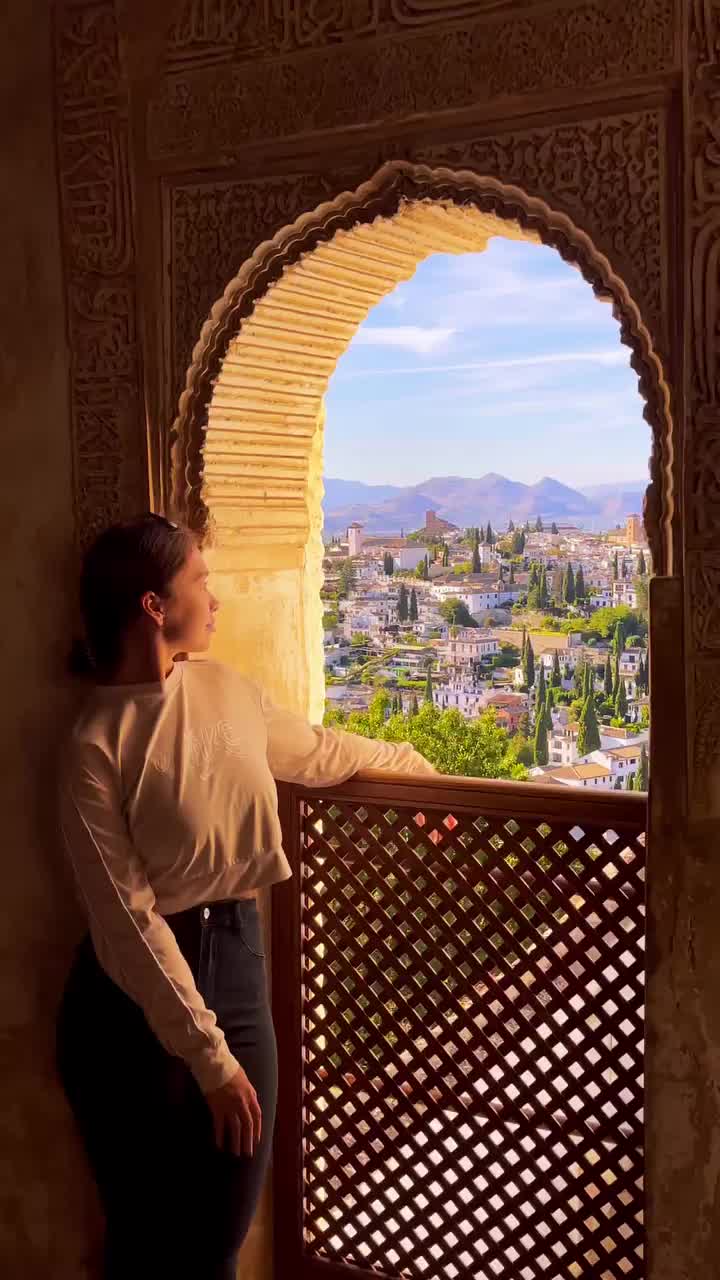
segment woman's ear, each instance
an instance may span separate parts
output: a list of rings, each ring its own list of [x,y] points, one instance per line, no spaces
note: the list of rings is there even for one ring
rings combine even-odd
[[[165,618],[165,606],[160,596],[154,592],[145,592],[140,601],[142,610],[160,627],[164,626]]]

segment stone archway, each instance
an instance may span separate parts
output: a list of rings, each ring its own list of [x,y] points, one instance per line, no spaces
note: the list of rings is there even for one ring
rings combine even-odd
[[[568,218],[516,189],[466,171],[434,170],[401,162],[386,164],[370,182],[303,216],[255,251],[212,310],[196,348],[172,433],[172,509],[203,535],[227,606],[218,640],[222,656],[258,669],[289,700],[318,718],[322,710],[321,564],[323,397],[335,365],[370,309],[433,252],[479,252],[497,235],[549,244],[578,267],[598,297],[611,301],[640,384],[654,440],[645,518],[657,573],[672,573],[672,430],[664,372],[635,302],[609,262]],[[267,644],[267,620],[275,641]]]

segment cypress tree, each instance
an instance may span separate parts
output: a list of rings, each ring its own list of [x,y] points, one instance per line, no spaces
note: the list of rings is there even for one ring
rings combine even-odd
[[[576,596],[574,575],[571,562],[568,562],[565,578],[564,591],[564,599],[567,604],[574,604]]]
[[[615,700],[615,713],[616,717],[623,720],[626,718],[628,706],[624,680],[620,679]]]
[[[628,773],[626,777],[625,784],[625,791],[634,791],[634,778],[632,774]]]
[[[410,704],[409,716],[416,716],[419,712],[419,708],[418,704],[417,695],[413,693]]]
[[[534,653],[531,642],[529,637],[527,637],[523,655],[523,674],[524,682],[529,689],[533,686],[535,679],[535,670]]]
[[[615,551],[613,560],[612,571],[613,580],[616,581],[618,580],[618,556],[617,551]]]
[[[647,751],[644,742],[641,748],[640,764],[637,772],[635,776],[635,785],[634,789],[640,792],[647,792],[649,781],[649,768]]]
[[[428,666],[427,670],[425,690],[424,693],[424,703],[432,705],[433,703],[433,693],[432,670],[431,666]]]
[[[511,561],[509,571],[508,584],[513,586],[515,582],[514,565]]]
[[[617,697],[621,681],[620,682],[619,665],[619,658],[616,653],[614,663],[613,683],[611,696],[614,702]]]
[[[643,551],[641,550],[638,556],[637,563],[637,574],[641,577],[645,576],[647,570],[646,563]]]
[[[575,596],[576,600],[584,599],[586,594],[583,569],[581,564],[578,568],[575,581]]]
[[[535,531],[540,533],[544,531],[543,523],[540,515],[537,516],[535,527]]]
[[[471,570],[473,574],[479,574],[481,571],[481,562],[478,544],[473,545]]]
[[[614,654],[619,657],[623,653],[625,637],[624,625],[621,619],[617,623],[613,634],[612,647]]]
[[[540,766],[548,764],[548,752],[547,731],[544,716],[538,716],[537,719],[534,738],[534,754],[535,764]]]
[[[553,521],[551,527],[551,532],[554,536],[558,534],[558,528],[556,522]]]
[[[576,698],[581,698],[585,696],[585,690],[586,668],[583,660],[579,660],[576,665],[574,675],[574,690]]]
[[[486,541],[487,545],[491,546],[494,540],[492,528],[490,522],[488,521],[486,529]]]
[[[409,620],[415,623],[418,619],[418,609],[416,588],[412,587],[410,594],[409,607]]]
[[[549,603],[549,595],[548,590],[546,569],[544,565],[543,565],[540,572],[539,581],[539,602],[541,608],[547,608]]]
[[[550,683],[552,688],[560,688],[562,684],[562,680],[559,659],[558,651],[555,649],[553,660],[552,673]]]
[[[404,583],[401,583],[399,595],[397,613],[398,611],[398,620],[401,622],[406,622],[408,618],[408,596],[407,589]]]
[[[593,696],[589,694],[585,700],[579,723],[577,746],[578,754],[582,757],[587,755],[591,752],[600,748],[601,743]]]
[[[604,691],[606,699],[611,699],[613,692],[613,674],[610,653],[608,653],[606,660],[604,671]]]
[[[583,687],[583,697],[586,698],[594,696],[594,671],[591,663],[587,663],[584,670]]]
[[[539,713],[537,709],[544,708],[544,704],[546,695],[546,685],[544,669],[544,664],[540,661],[538,668],[537,678],[535,683],[536,697],[536,714]]]
[[[511,533],[515,531],[515,525],[512,519],[510,519],[508,525],[508,532]]]

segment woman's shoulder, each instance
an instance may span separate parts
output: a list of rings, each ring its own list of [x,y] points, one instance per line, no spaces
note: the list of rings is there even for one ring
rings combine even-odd
[[[197,659],[191,658],[184,661],[184,680],[196,683],[202,687],[212,686],[254,699],[259,697],[259,687],[256,681],[242,673],[233,666],[215,659],[202,657]]]

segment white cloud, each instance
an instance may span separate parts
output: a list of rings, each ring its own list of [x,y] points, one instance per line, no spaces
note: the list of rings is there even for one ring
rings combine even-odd
[[[589,363],[604,366],[629,365],[630,353],[622,345],[615,349],[580,352],[557,352],[534,356],[503,358],[492,360],[462,362],[450,364],[397,367],[388,369],[369,369],[345,374],[343,378],[379,378],[387,376],[404,376],[411,377],[417,374],[431,374],[510,369],[519,369],[557,365]],[[410,332],[451,334],[453,330],[417,330],[412,327],[384,330],[360,330],[356,340],[362,335],[381,332],[389,335],[402,334]],[[426,355],[433,347],[411,346],[410,342],[392,342],[388,337],[378,340],[386,345],[405,346]]]
[[[401,326],[364,326],[359,329],[353,340],[356,344],[391,347],[396,347],[423,355],[427,355],[448,343],[454,332],[453,328],[426,327],[410,325]]]

